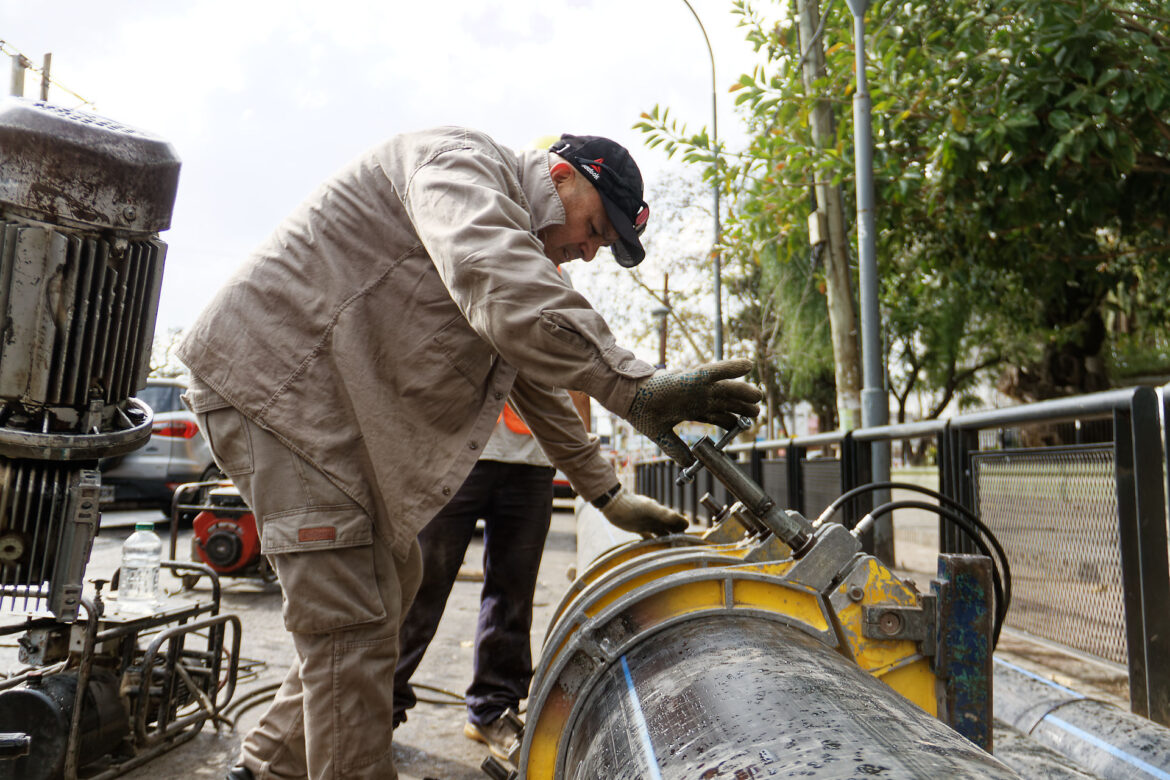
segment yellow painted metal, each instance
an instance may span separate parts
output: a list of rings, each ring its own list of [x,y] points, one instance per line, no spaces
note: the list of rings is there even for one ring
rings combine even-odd
[[[578,590],[582,590],[611,570],[633,559],[664,550],[671,549],[678,549],[676,545],[670,541],[670,537],[663,537],[659,539],[640,543],[628,544],[599,559],[584,572],[580,574],[574,583],[574,587]]]
[[[722,521],[702,534],[702,538],[708,542],[714,544],[739,542],[749,536],[751,532],[736,514],[731,514]]]
[[[923,660],[915,641],[868,638],[864,636],[862,607],[883,605],[913,607],[921,604],[917,592],[901,580],[888,568],[872,557],[865,557],[860,564],[865,581],[862,599],[859,603],[847,598],[847,591],[858,582],[856,569],[835,591],[843,596],[836,601],[846,605],[835,611],[842,650],[851,656],[860,668],[878,678],[931,714],[936,716],[935,688],[936,678],[928,663]]]
[[[649,570],[640,575],[625,582],[612,587],[584,610],[586,616],[593,617],[606,607],[627,593],[634,591],[651,582],[657,581],[672,574],[693,569],[695,563],[685,559]],[[728,564],[733,561],[729,559]]]
[[[815,633],[835,632],[838,642],[837,649],[875,677],[931,715],[937,717],[936,680],[928,659],[921,655],[915,641],[866,638],[863,633],[862,607],[886,605],[912,607],[920,606],[919,594],[878,561],[867,555],[832,593],[821,594],[782,579],[795,563],[792,559],[745,564],[742,559],[756,545],[740,543],[690,547],[701,555],[664,558],[661,566],[654,566],[627,582],[615,584],[585,611],[592,619],[623,596],[646,590],[646,594],[623,609],[623,618],[640,634],[683,617],[716,610],[747,609],[784,615],[785,622],[805,625]],[[526,778],[544,780],[553,777],[559,740],[572,710],[572,698],[557,684],[539,711],[537,722],[528,724],[533,736],[526,763]],[[671,587],[669,577],[701,568],[713,569],[710,577],[683,579]],[[593,581],[603,584],[605,574],[637,556],[631,555],[595,573]],[[860,603],[848,598],[849,588],[863,580],[863,595]],[[548,662],[572,645],[570,633]],[[727,558],[727,569],[711,559],[711,552]],[[829,597],[841,593],[835,603],[844,605],[835,610]],[[644,550],[641,555],[661,550]]]
[[[916,643],[908,640],[877,640],[864,637],[862,607],[878,605],[905,606],[912,607],[918,604],[918,595],[898,579],[894,573],[873,558],[865,558],[860,565],[867,568],[863,601],[845,600],[846,606],[836,611],[836,615],[844,647],[848,649],[858,666],[872,674],[878,674],[917,653]],[[852,575],[847,582],[843,582],[836,590],[845,595],[855,581]]]
[[[724,596],[723,581],[719,579],[693,581],[657,592],[631,606],[627,612],[635,616],[638,625],[645,626],[658,625],[671,619],[711,609],[718,609],[724,607]]]
[[[652,627],[675,617],[724,607],[722,580],[712,579],[690,582],[652,594],[630,606],[628,614],[639,627]],[[526,778],[545,780],[554,776],[558,740],[570,714],[571,706],[563,688],[558,684],[540,709],[528,755]]]
[[[527,756],[526,777],[530,780],[548,780],[554,776],[558,744],[561,732],[570,715],[572,703],[565,695],[564,691],[558,686],[550,695],[541,709],[539,719],[536,724],[526,724],[526,729],[534,729],[531,745]]]
[[[746,554],[746,550],[736,544],[716,547],[673,548],[678,555],[663,559],[660,566],[649,566],[645,572],[626,582],[612,584],[591,604],[584,611],[586,617],[593,617],[609,605],[626,594],[669,575],[698,568],[712,568],[718,565],[718,560],[712,560],[712,554],[726,556],[728,565],[734,565]],[[552,636],[552,628],[563,614],[567,613],[583,594],[583,589],[574,599],[567,601],[553,618],[548,636]],[[554,660],[571,640],[574,634],[570,632],[548,657],[548,661]],[[686,555],[694,552],[701,555]],[[602,581],[604,577],[598,577],[597,581]],[[656,550],[661,553],[667,550]],[[611,567],[610,572],[617,570]]]
[[[654,580],[662,580],[667,587],[648,593],[624,610],[621,619],[627,628],[643,635],[657,626],[686,616],[737,608],[770,611],[785,615],[787,623],[806,623],[813,631],[824,632],[829,624],[819,593],[783,582],[775,576],[791,566],[791,561],[749,566],[736,566],[732,575],[731,602],[727,600],[726,573],[722,570],[713,570],[709,578],[684,580],[671,587],[659,569]],[[558,741],[570,715],[572,703],[561,685],[554,687],[538,713],[537,721],[528,725],[533,734],[526,765],[526,777],[532,780],[552,778],[555,768]],[[771,575],[771,579],[762,580],[734,576],[741,573],[745,575]]]
[[[710,555],[728,556],[728,565],[733,565],[744,558],[754,549],[754,544],[740,543],[705,546],[701,544],[693,547],[674,547],[646,548],[636,554],[632,554],[595,571],[591,567],[588,580],[580,579],[573,584],[574,597],[564,602],[550,620],[550,625],[555,625],[562,615],[568,612],[588,587],[604,581],[605,577],[617,571],[621,564],[659,554],[664,556],[668,555],[672,565],[660,569],[648,570],[648,577],[643,577],[634,582],[613,586],[605,598],[603,606],[649,581],[677,571],[693,568],[694,562],[687,563],[687,553],[703,553],[703,567],[710,567]],[[587,614],[595,614],[597,608],[591,608]],[[682,568],[673,565],[677,560]]]
[[[875,676],[891,688],[934,717],[938,717],[937,678],[931,669],[929,659],[919,655],[908,662]]]
[[[800,591],[790,587],[778,587],[776,583],[763,580],[747,579],[738,579],[733,581],[733,594],[734,606],[753,608],[784,615],[789,619],[806,624],[820,632],[828,631],[829,625],[822,608],[822,601],[817,593],[810,591]]]
[[[578,590],[582,590],[615,568],[630,560],[667,549],[678,549],[677,545],[671,541],[672,537],[663,537],[658,540],[647,540],[626,545],[601,558],[579,575],[573,586]],[[738,557],[744,557],[754,546],[749,530],[734,513],[715,526],[701,533],[688,535],[697,537],[704,543],[721,551],[725,550],[734,555],[739,550]]]

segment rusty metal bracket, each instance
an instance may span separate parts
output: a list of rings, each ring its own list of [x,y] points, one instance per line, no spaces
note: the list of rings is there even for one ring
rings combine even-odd
[[[936,645],[940,648],[934,659],[935,671],[943,683],[939,693],[939,717],[977,745],[991,753],[993,746],[992,715],[992,660],[993,594],[991,560],[983,556],[958,554],[941,554],[938,559],[938,578],[932,582],[932,593],[937,599]]]
[[[922,595],[922,607],[912,607],[893,605],[862,605],[862,622],[863,636],[870,639],[889,640],[908,640],[920,643],[923,655],[932,656],[935,652],[935,630],[936,620],[935,599],[934,595]]]

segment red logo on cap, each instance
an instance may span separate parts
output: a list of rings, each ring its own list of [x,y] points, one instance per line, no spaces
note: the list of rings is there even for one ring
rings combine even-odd
[[[644,206],[636,213],[633,223],[636,232],[640,233],[644,229],[648,219],[649,207]]]
[[[601,166],[604,162],[604,158],[596,158],[594,161],[595,164],[587,167],[592,168],[596,174],[601,174]]]

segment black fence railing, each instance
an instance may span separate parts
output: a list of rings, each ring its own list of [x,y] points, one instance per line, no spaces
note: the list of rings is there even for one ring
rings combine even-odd
[[[919,451],[933,450],[940,492],[979,514],[1004,545],[1014,575],[1015,593],[1007,625],[1127,668],[1132,711],[1170,726],[1170,615],[1170,569],[1167,552],[1167,453],[1170,449],[1170,401],[1146,386],[1054,400],[937,420],[730,445],[726,450],[776,501],[813,519],[837,496],[869,481],[871,442],[917,442]],[[720,505],[729,502],[725,489],[704,470],[683,487],[675,484],[680,468],[668,458],[655,458],[635,465],[636,489],[700,520],[701,497],[708,492]],[[939,552],[975,552],[975,546],[952,525],[939,522]],[[891,524],[863,539],[867,549],[892,565],[895,548]],[[844,522],[853,524],[883,498],[868,495],[843,506]]]

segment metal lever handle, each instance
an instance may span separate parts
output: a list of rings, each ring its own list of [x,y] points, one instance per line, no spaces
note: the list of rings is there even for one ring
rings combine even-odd
[[[735,427],[728,429],[720,439],[713,445],[716,450],[721,451],[741,433],[751,427],[752,419],[745,416],[739,416]],[[697,459],[691,465],[684,468],[676,479],[676,485],[680,486],[691,482],[703,464]],[[710,440],[705,436],[703,440]]]
[[[748,512],[763,523],[776,537],[792,548],[796,557],[800,557],[813,532],[811,525],[799,513],[785,511],[777,506],[771,497],[724,453],[717,450],[709,438],[703,437],[691,448],[694,455],[727,489],[729,493],[742,503]]]
[[[4,759],[21,757],[29,755],[32,737],[28,734],[20,732],[4,732],[0,734],[0,758]]]

